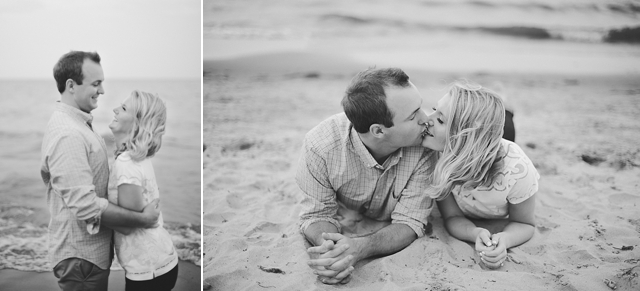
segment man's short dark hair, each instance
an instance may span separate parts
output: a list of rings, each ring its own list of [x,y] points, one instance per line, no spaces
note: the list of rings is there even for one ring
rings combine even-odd
[[[346,115],[353,125],[356,131],[360,133],[367,133],[372,124],[381,124],[387,127],[393,127],[393,114],[387,106],[386,97],[384,88],[393,86],[398,87],[405,88],[410,85],[408,76],[405,72],[398,68],[387,68],[379,69],[371,68],[357,74],[351,81],[341,102]]]
[[[60,58],[53,69],[53,73],[59,93],[63,93],[65,89],[67,80],[70,79],[74,80],[77,84],[82,85],[82,81],[84,77],[82,71],[82,66],[85,59],[89,59],[98,64],[100,64],[100,57],[97,52],[71,51]]]

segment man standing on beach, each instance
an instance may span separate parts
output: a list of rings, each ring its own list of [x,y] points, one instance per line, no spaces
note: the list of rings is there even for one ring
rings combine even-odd
[[[58,285],[63,290],[108,290],[109,270],[113,256],[112,236],[113,232],[108,226],[148,227],[156,226],[159,213],[157,209],[158,201],[151,202],[141,213],[130,211],[109,203],[106,198],[109,173],[106,146],[102,137],[93,131],[91,111],[97,108],[98,97],[105,92],[102,86],[104,78],[99,55],[94,52],[71,51],[61,57],[54,67],[54,75],[61,97],[45,130],[42,146],[41,165],[41,175],[46,187],[47,199],[51,217],[49,224],[49,255],[54,274],[58,279]]]
[[[418,238],[424,236],[428,216],[433,207],[433,202],[425,193],[429,165],[435,164],[435,153],[420,146],[425,129],[426,115],[421,109],[422,99],[416,88],[401,69],[391,68],[387,69],[369,69],[357,74],[351,82],[342,101],[344,112],[330,117],[311,130],[304,139],[301,159],[295,180],[304,194],[304,209],[301,214],[301,231],[309,242],[315,246],[308,249],[311,259],[308,263],[322,282],[328,284],[347,283],[356,262],[375,255],[387,255],[401,250]],[[339,206],[358,211],[362,215],[372,220],[392,222],[374,233],[352,237],[342,235],[342,227],[337,218]]]

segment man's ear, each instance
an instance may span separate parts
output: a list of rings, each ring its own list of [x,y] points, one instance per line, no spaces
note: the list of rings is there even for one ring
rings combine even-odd
[[[65,84],[66,90],[67,90],[72,93],[74,92],[75,83],[72,79],[68,79]]]
[[[369,131],[372,135],[373,136],[378,138],[382,138],[384,134],[384,131],[385,127],[379,124],[372,124],[369,129]]]

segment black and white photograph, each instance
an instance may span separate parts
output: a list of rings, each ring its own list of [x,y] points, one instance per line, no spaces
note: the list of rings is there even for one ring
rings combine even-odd
[[[0,1],[0,38],[4,39],[0,51],[0,245],[0,290],[201,290],[201,2],[197,0],[177,1],[45,1]]]
[[[203,288],[213,290],[636,290],[640,287],[640,185],[640,121],[640,2],[621,0],[518,1],[514,0],[383,1],[239,1],[203,0]]]

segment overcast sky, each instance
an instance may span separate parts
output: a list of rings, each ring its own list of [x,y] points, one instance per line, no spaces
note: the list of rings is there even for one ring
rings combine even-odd
[[[52,78],[52,68],[60,56],[72,50],[97,51],[101,57],[105,78],[120,79],[199,79],[201,75],[201,0],[67,0],[63,1],[31,0],[10,1],[0,0],[0,79],[43,79]]]

